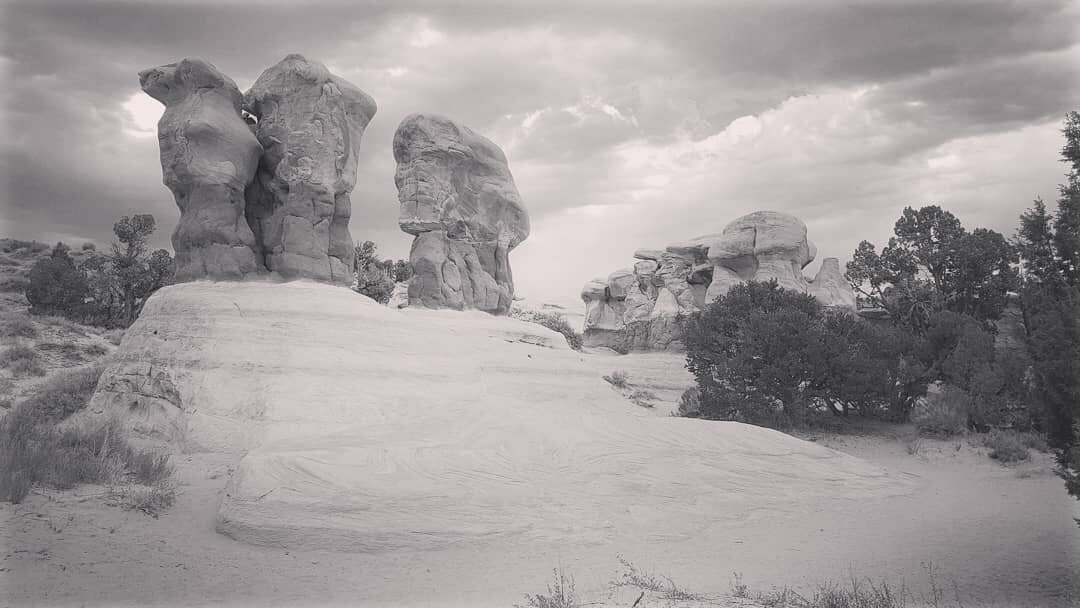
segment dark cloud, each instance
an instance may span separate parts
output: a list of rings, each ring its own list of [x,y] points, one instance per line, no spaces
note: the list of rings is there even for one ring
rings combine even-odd
[[[137,71],[188,56],[206,57],[245,88],[268,66],[292,51],[315,57],[377,98],[379,110],[363,139],[351,227],[355,238],[376,240],[388,255],[407,256],[409,238],[396,229],[397,208],[390,143],[397,123],[410,112],[438,112],[464,122],[505,148],[536,227],[581,237],[583,254],[566,253],[567,240],[535,234],[521,255],[538,269],[545,256],[595,256],[607,237],[592,232],[617,229],[620,248],[637,239],[681,238],[706,222],[712,232],[746,207],[775,206],[806,216],[831,238],[871,222],[892,225],[880,211],[898,196],[954,196],[972,209],[994,194],[943,174],[945,156],[979,154],[976,144],[945,153],[951,142],[991,137],[1053,122],[1080,99],[1075,1],[885,2],[656,2],[554,1],[541,3],[445,2],[270,2],[21,2],[4,7],[0,45],[4,137],[0,138],[3,232],[26,236],[61,233],[108,241],[113,221],[122,214],[149,211],[158,216],[163,243],[178,216],[170,194],[161,184],[155,139],[135,133],[124,104],[138,93]],[[1030,157],[1016,160],[1010,197],[1046,174]],[[730,127],[749,115],[761,136]]]

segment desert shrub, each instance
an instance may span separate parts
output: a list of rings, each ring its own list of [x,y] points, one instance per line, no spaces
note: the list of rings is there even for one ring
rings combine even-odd
[[[618,560],[624,569],[620,576],[610,583],[611,588],[623,588],[627,587],[642,591],[649,591],[658,595],[662,600],[677,602],[705,600],[704,596],[689,592],[681,588],[668,576],[646,571],[620,556]]]
[[[96,249],[96,245],[92,242],[84,242],[80,248],[84,251],[95,251]]]
[[[547,588],[547,594],[525,595],[526,605],[515,604],[515,608],[579,608],[580,604],[575,592],[575,583],[572,576],[564,574],[563,570],[560,568],[553,570],[554,581]]]
[[[76,267],[65,248],[58,243],[51,256],[35,263],[29,274],[29,283],[25,295],[31,306],[31,312],[38,314],[73,314],[82,306],[89,290],[86,278]]]
[[[603,379],[613,386],[620,388],[625,388],[628,384],[629,377],[626,372],[619,370],[615,370],[609,375],[604,375]]]
[[[128,442],[120,424],[116,419],[100,420],[81,426],[59,427],[53,422],[41,419],[37,413],[24,411],[21,403],[0,424],[0,498],[13,503],[21,502],[33,486],[38,484],[64,490],[82,484],[105,484],[137,482],[149,485],[165,482],[173,472],[166,456],[136,449]]]
[[[0,319],[0,337],[9,338],[26,338],[31,339],[37,337],[38,331],[31,318],[24,314],[9,314]]]
[[[692,387],[684,391],[681,396],[677,412],[678,416],[691,417],[696,417],[700,416],[701,408],[701,390],[697,387]]]
[[[1029,459],[1029,452],[1024,440],[1017,432],[995,429],[985,438],[984,443],[990,450],[989,457],[1004,463],[1012,463]]]
[[[968,426],[968,411],[970,407],[971,397],[967,392],[957,386],[947,385],[940,390],[931,392],[915,406],[911,418],[919,432],[926,435],[949,436],[966,433]]]
[[[1027,405],[1029,397],[1025,376],[1030,365],[1025,356],[1015,353],[999,353],[994,344],[994,336],[986,325],[969,316],[946,311],[934,314],[930,319],[923,346],[923,355],[937,380],[962,389],[967,395],[967,425],[977,431],[984,432],[994,428],[1031,429],[1035,424],[1033,413]]]
[[[43,252],[49,250],[50,246],[45,243],[34,241],[27,241],[16,239],[0,239],[0,251],[7,253],[20,253],[33,256]]]
[[[27,417],[29,423],[34,424],[59,422],[84,409],[88,404],[95,390],[104,368],[103,362],[92,365],[58,372],[37,388],[35,392],[20,403],[17,411],[11,414]]]
[[[8,369],[17,375],[44,375],[45,371],[40,361],[40,356],[36,349],[25,344],[20,343],[9,347],[0,352],[0,367]]]
[[[582,346],[582,338],[581,334],[577,333],[561,314],[554,312],[534,312],[527,320],[541,325],[559,333],[565,337],[568,344],[573,350],[580,350]]]
[[[394,283],[390,278],[388,273],[380,268],[367,268],[357,271],[357,286],[356,291],[382,304],[387,304],[392,293],[394,288]]]
[[[654,402],[658,399],[657,395],[651,391],[644,389],[634,389],[628,397],[629,400],[640,407],[651,408],[655,406]]]
[[[365,241],[355,245],[354,254],[354,271],[356,279],[356,291],[373,299],[382,304],[386,304],[392,294],[396,282],[408,281],[412,274],[411,264],[403,260],[380,259],[377,247],[372,241]]]
[[[1026,448],[1045,453],[1049,452],[1050,448],[1046,437],[1042,434],[1030,431],[1024,432],[1014,432]]]
[[[914,343],[896,330],[874,328],[870,323],[846,312],[825,310],[812,296],[780,288],[776,282],[751,282],[734,286],[728,293],[686,319],[683,338],[687,353],[687,367],[694,375],[701,393],[700,417],[731,420],[775,427],[806,425],[829,412],[839,415],[902,416],[925,387],[925,368],[915,356]]]

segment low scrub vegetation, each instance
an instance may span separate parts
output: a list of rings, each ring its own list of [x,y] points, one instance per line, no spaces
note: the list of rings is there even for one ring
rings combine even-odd
[[[1027,460],[1030,456],[1029,449],[1021,435],[1015,432],[994,430],[985,437],[984,444],[990,449],[989,456],[1005,464],[1013,463]]]
[[[0,352],[0,368],[8,369],[17,376],[42,376],[47,372],[41,362],[41,358],[37,350],[26,344],[19,343],[6,348]]]
[[[620,370],[615,370],[609,375],[604,375],[603,379],[616,388],[625,388],[628,386],[629,380],[627,373]]]
[[[54,424],[62,421],[86,407],[95,390],[104,367],[103,362],[92,365],[68,370],[54,375],[41,385],[35,392],[20,403],[17,412],[22,420],[21,424]]]
[[[669,576],[661,575],[642,569],[620,556],[618,560],[623,567],[623,572],[609,584],[613,588],[629,588],[641,591],[649,591],[666,601],[700,601],[706,599],[703,595],[690,592],[679,587]]]
[[[701,413],[701,390],[695,386],[685,390],[681,396],[676,414],[680,416],[689,417],[699,417]]]
[[[917,404],[912,413],[911,419],[919,433],[925,435],[946,437],[964,434],[968,428],[968,411],[971,398],[964,390],[954,386],[945,386],[942,390],[931,392]]]
[[[566,339],[568,345],[574,350],[580,350],[583,345],[583,339],[580,333],[576,332],[564,316],[556,312],[540,312],[525,310],[514,310],[510,313],[514,318],[539,324],[563,335]]]
[[[387,304],[392,294],[396,283],[410,280],[412,273],[412,266],[405,260],[380,259],[377,248],[373,241],[365,241],[355,245],[354,254],[354,274],[356,281],[356,291],[375,300],[381,304]]]
[[[636,405],[650,409],[655,407],[655,402],[659,397],[651,391],[644,389],[635,389],[629,394],[628,399]]]
[[[30,317],[24,314],[18,314],[10,313],[0,318],[0,338],[19,338],[32,339],[37,337],[38,333],[37,328]]]
[[[566,575],[561,568],[553,570],[553,582],[547,586],[547,594],[539,594],[533,595],[525,594],[525,604],[515,604],[515,608],[580,608],[581,604],[576,596],[574,578],[570,575]]]
[[[83,323],[107,327],[127,327],[134,321],[145,302],[154,292],[171,281],[175,264],[168,251],[161,249],[150,252],[147,240],[157,227],[153,215],[140,214],[122,218],[113,227],[117,240],[107,254],[86,248],[73,259],[70,247],[58,242],[48,257],[38,260],[30,270],[25,291],[31,313],[39,315],[56,315]]]
[[[646,571],[619,556],[624,571],[608,584],[609,592],[627,588],[636,594],[633,608],[656,605],[672,606],[749,605],[772,608],[958,608],[965,605],[957,590],[947,594],[937,580],[937,573],[932,565],[926,565],[927,578],[926,591],[915,593],[903,585],[896,586],[884,581],[857,578],[853,573],[846,583],[828,581],[818,584],[803,592],[787,587],[762,592],[753,590],[742,582],[741,576],[736,572],[730,593],[716,596],[689,591],[677,585],[670,576]],[[596,603],[583,601],[574,594],[573,577],[556,568],[553,583],[548,585],[547,594],[525,595],[526,603],[515,608],[579,608]],[[730,602],[732,598],[743,601]]]
[[[88,404],[101,372],[101,366],[91,366],[57,374],[32,395],[15,406],[0,422],[0,500],[15,503],[21,502],[36,484],[63,490],[83,484],[137,484],[150,487],[166,483],[173,471],[167,455],[134,448],[128,441],[121,425],[115,418],[75,424],[61,424]],[[162,486],[146,497],[157,506],[164,505],[168,494]]]

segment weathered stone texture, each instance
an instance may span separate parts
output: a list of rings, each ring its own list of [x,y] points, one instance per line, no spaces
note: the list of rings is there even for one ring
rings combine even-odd
[[[409,256],[415,274],[409,285],[409,304],[434,308],[477,309],[497,314],[508,314],[514,291],[509,252],[529,236],[529,219],[515,185],[504,154],[495,144],[464,126],[442,116],[413,114],[403,120],[394,136],[394,156],[398,166],[395,177],[400,206],[399,225],[404,232],[417,236]]]
[[[776,280],[781,287],[815,295],[824,305],[855,310],[855,295],[840,271],[838,259],[827,258],[813,281],[807,280],[801,270],[814,259],[817,250],[807,237],[805,225],[795,217],[777,212],[763,211],[743,216],[730,223],[722,232],[672,244],[663,249],[639,249],[633,254],[637,260],[632,270],[620,270],[605,278],[588,282],[580,295],[587,306],[583,337],[585,346],[612,348],[621,351],[682,349],[680,318],[700,309],[735,285],[751,280],[765,281]]]
[[[245,189],[253,178],[263,149],[241,116],[241,95],[235,83],[211,64],[199,59],[184,59],[179,62],[145,70],[139,73],[141,88],[166,106],[158,125],[158,136],[163,182],[172,191],[181,216],[171,239],[176,258],[176,279],[182,281],[202,278],[221,279],[238,279],[261,271],[255,238],[245,218]]]
[[[244,106],[258,121],[255,130],[259,140],[265,150],[255,183],[248,193],[247,216],[254,229],[268,269],[288,278],[301,277],[346,284],[352,281],[353,242],[349,230],[351,207],[350,194],[356,182],[357,154],[363,133],[377,109],[374,100],[359,88],[332,74],[320,63],[293,53],[264,71],[244,97]]]

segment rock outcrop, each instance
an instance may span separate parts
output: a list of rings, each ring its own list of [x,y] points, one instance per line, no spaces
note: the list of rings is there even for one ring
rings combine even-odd
[[[395,133],[393,151],[397,166],[395,178],[400,204],[399,225],[403,231],[416,236],[409,256],[414,275],[409,284],[409,305],[431,308],[477,309],[496,314],[507,314],[513,299],[514,289],[508,253],[529,236],[529,218],[520,198],[503,152],[498,146],[465,126],[443,117],[425,114],[413,114],[404,119]]]
[[[181,216],[171,239],[176,256],[176,278],[180,281],[202,278],[237,279],[262,271],[256,240],[245,218],[245,189],[252,181],[263,149],[241,115],[242,97],[235,83],[211,64],[199,59],[184,59],[179,62],[145,70],[139,73],[141,88],[149,95],[166,106],[158,125],[158,136],[163,182],[172,191]]]
[[[728,224],[720,235],[709,247],[708,259],[713,268],[713,280],[706,295],[708,301],[725,294],[732,286],[749,280],[764,281],[776,280],[780,287],[805,293],[809,291],[809,284],[801,270],[816,257],[816,247],[808,240],[806,226],[802,221],[790,215],[771,211],[758,211],[739,218]]]
[[[638,249],[633,256],[639,260],[632,269],[619,270],[605,278],[587,282],[580,295],[587,306],[583,337],[585,346],[611,348],[620,352],[635,350],[681,350],[680,319],[727,292],[733,286],[749,280],[763,281],[776,280],[781,287],[813,295],[826,306],[855,310],[855,294],[842,275],[837,258],[826,258],[817,276],[811,282],[801,272],[815,258],[816,248],[808,238],[805,224],[793,216],[771,211],[760,211],[735,219],[722,232],[671,244],[664,249]]]
[[[579,356],[560,334],[534,323],[482,314],[456,314],[413,308],[394,310],[330,285],[298,281],[281,284],[265,282],[198,282],[167,286],[151,296],[108,364],[85,416],[118,417],[136,440],[186,453],[208,453],[215,462],[229,462],[227,475],[204,481],[217,509],[214,528],[236,541],[273,547],[369,553],[483,548],[489,555],[518,554],[523,542],[555,547],[584,542],[627,547],[647,537],[660,550],[677,552],[691,537],[716,547],[748,510],[765,508],[783,518],[904,493],[912,487],[908,479],[847,455],[764,428],[729,422],[701,424],[639,408],[601,378],[613,368],[610,359]],[[623,364],[634,382],[670,386],[671,400],[694,382],[679,356],[656,352]],[[206,460],[177,457],[189,473]],[[310,314],[315,301],[321,314]]]
[[[263,73],[246,95],[241,95],[235,83],[207,61],[192,59],[139,72],[142,89],[167,107],[158,127],[164,182],[173,192],[182,215],[173,236],[178,281],[201,279],[238,279],[258,273],[274,272],[285,278],[306,278],[348,284],[352,278],[353,243],[348,228],[351,206],[349,195],[356,181],[357,152],[364,129],[376,111],[375,101],[363,91],[330,73],[322,64],[291,54]]]
[[[359,88],[332,74],[320,63],[293,53],[262,73],[244,97],[244,108],[257,119],[256,134],[265,151],[260,164],[256,183],[248,194],[247,215],[262,249],[267,269],[288,278],[301,277],[348,284],[352,278],[353,244],[348,225],[351,212],[350,193],[356,182],[357,154],[362,135],[377,108],[373,99]]]

